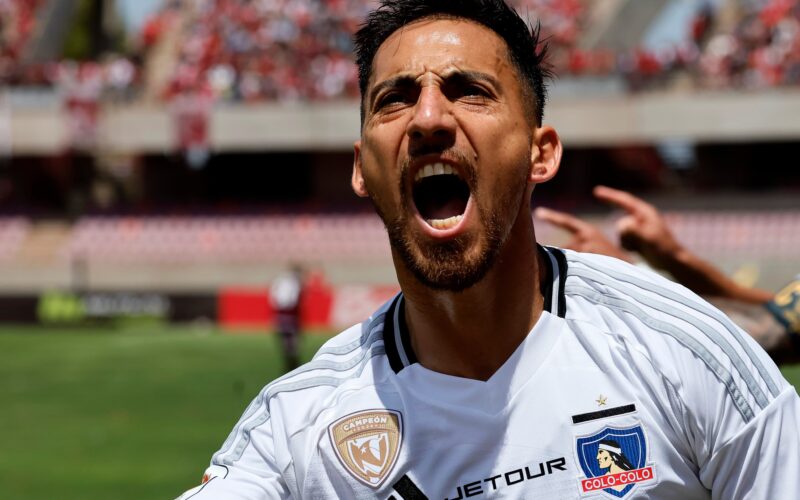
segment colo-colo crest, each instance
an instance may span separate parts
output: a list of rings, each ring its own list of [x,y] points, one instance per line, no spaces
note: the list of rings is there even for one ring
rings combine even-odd
[[[632,491],[638,484],[649,482],[655,479],[654,467],[647,465],[647,444],[641,425],[625,428],[606,427],[595,434],[577,439],[577,453],[580,466],[585,476],[579,481],[582,496],[601,491],[613,497],[622,498]]]

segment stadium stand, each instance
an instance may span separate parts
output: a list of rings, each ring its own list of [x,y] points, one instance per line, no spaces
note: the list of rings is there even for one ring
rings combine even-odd
[[[71,238],[61,254],[67,261],[78,255],[89,261],[108,262],[237,262],[339,261],[372,262],[385,261],[388,255],[388,242],[381,221],[373,215],[331,215],[303,216],[106,218],[84,218],[75,225]]]
[[[797,255],[797,249],[800,242],[800,214],[795,211],[777,211],[775,212],[733,212],[719,213],[715,212],[671,213],[666,215],[667,223],[674,228],[677,237],[700,255],[724,255],[730,257],[757,256],[761,259],[782,258],[792,258]]]
[[[217,99],[250,101],[267,100],[329,100],[358,96],[357,75],[352,62],[352,45],[351,36],[374,1],[370,0],[329,0],[321,2],[304,2],[292,0],[264,0],[248,2],[218,0],[184,3],[184,26],[180,42],[179,59],[165,95],[166,99],[186,91],[211,92]],[[584,3],[577,0],[560,1],[546,0],[515,0],[512,4],[535,20],[540,16],[547,21],[543,29],[553,50],[566,50],[575,45],[582,30]]]
[[[18,256],[19,250],[22,244],[28,236],[30,227],[30,223],[27,218],[19,217],[5,218],[0,219],[0,262],[13,262]]]
[[[698,65],[701,83],[708,87],[721,88],[758,88],[800,84],[800,3],[796,0],[751,0],[741,1],[736,23],[732,29],[715,34],[706,45]]]
[[[388,256],[388,242],[381,221],[373,215],[294,215],[237,217],[89,217],[81,219],[74,227],[68,242],[61,252],[63,259],[79,255],[91,261],[108,262],[257,262],[261,261],[286,262],[294,260],[319,261],[381,262]],[[728,212],[695,211],[691,212],[668,212],[664,215],[681,241],[701,255],[730,257],[793,258],[800,243],[800,217],[796,211],[746,212]],[[537,231],[544,242],[561,243],[559,233],[548,226],[542,225]],[[609,234],[613,233],[613,220],[599,219],[599,223]]]
[[[0,0],[0,82],[12,81],[16,75],[23,52],[33,30],[34,26],[36,10],[42,2],[38,0]]]
[[[643,34],[654,19],[670,2],[640,2],[628,1],[603,2],[536,0],[514,0],[513,4],[531,19],[543,19],[542,30],[550,47],[552,66],[560,77],[622,76],[633,91],[660,85],[669,74],[684,70],[694,77],[696,85],[718,87],[743,86],[772,86],[797,83],[800,73],[798,66],[798,23],[800,8],[797,0],[741,0],[735,10],[739,19],[730,33],[719,29],[717,12],[726,4],[698,2],[695,14],[686,28],[686,39],[674,46],[652,51],[641,46]],[[182,92],[193,91],[209,92],[217,99],[231,101],[290,100],[328,100],[357,96],[357,76],[351,64],[351,33],[374,0],[334,0],[312,3],[287,0],[265,0],[246,2],[219,0],[184,4],[184,20],[177,65],[164,95],[167,99]],[[639,30],[622,30],[613,25],[597,37],[588,24],[604,24],[597,11],[629,27],[639,21]]]
[[[159,88],[156,93],[166,100],[191,92],[206,93],[221,101],[327,101],[357,97],[357,76],[351,58],[352,34],[375,0],[329,0],[314,2],[295,0],[225,0],[169,1],[149,19],[134,38],[136,50],[145,58],[141,64],[117,54],[83,65],[59,60],[41,64],[21,64],[20,57],[34,30],[37,9],[47,2],[40,0],[1,0],[0,5],[0,81],[16,84],[52,85],[70,88],[83,81],[75,74],[94,74],[105,94],[112,97],[130,94],[126,89],[148,84],[140,77],[149,64],[148,57],[163,59],[156,48],[166,37],[174,47],[167,60],[158,63],[168,74],[153,81]],[[589,2],[582,0],[512,0],[513,4],[532,20],[541,19],[555,74],[565,78],[621,76],[630,90],[660,88],[675,72],[687,74],[696,86],[716,88],[754,88],[795,85],[800,81],[800,2],[796,0],[733,0],[722,2],[697,2],[695,13],[685,30],[685,39],[669,47],[648,50],[641,41],[654,20],[675,1],[643,2],[616,0]],[[720,10],[733,11],[733,23],[720,22]]]

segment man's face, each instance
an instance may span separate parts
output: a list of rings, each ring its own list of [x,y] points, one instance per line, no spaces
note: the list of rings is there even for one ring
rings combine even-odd
[[[387,228],[393,249],[420,282],[435,289],[464,290],[480,280],[492,266],[522,208],[528,206],[533,126],[526,114],[519,74],[510,62],[505,42],[491,30],[469,20],[427,19],[410,24],[394,33],[381,45],[374,58],[372,76],[364,99],[365,117],[361,140],[355,147],[354,188],[359,195],[369,196]]]
[[[609,468],[613,465],[613,461],[610,454],[607,450],[602,450],[602,449],[598,451],[597,457],[598,464],[601,469],[605,469]]]

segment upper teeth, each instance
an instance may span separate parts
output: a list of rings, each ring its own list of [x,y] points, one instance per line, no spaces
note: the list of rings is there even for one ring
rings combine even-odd
[[[451,165],[442,163],[435,163],[426,165],[417,172],[414,180],[417,181],[424,178],[436,175],[458,175],[458,173]]]

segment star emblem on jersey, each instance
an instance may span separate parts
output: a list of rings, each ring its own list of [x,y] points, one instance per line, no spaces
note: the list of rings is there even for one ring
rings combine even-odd
[[[379,487],[388,476],[396,462],[402,442],[403,427],[401,414],[395,410],[383,409],[375,409],[361,411],[341,418],[328,426],[330,440],[337,457],[347,471],[357,479],[367,485],[375,488]]]
[[[580,466],[585,476],[579,481],[582,495],[592,494],[601,491],[614,498],[622,498],[629,494],[637,485],[650,482],[655,480],[654,466],[647,465],[647,444],[641,424],[631,427],[622,428],[606,427],[592,435],[577,438],[577,453]]]
[[[596,401],[598,405],[598,406],[602,406],[606,405],[607,401],[607,397],[606,397],[601,394],[602,395],[599,395]]]

